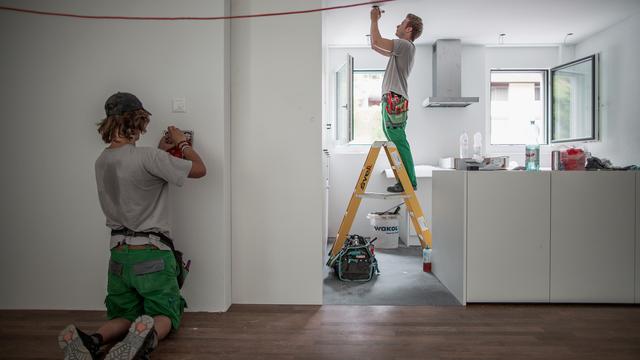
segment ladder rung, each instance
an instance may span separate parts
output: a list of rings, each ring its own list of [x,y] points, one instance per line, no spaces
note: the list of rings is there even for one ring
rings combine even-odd
[[[364,198],[383,199],[405,199],[410,197],[411,196],[401,193],[364,193],[360,194],[355,195],[360,198]]]

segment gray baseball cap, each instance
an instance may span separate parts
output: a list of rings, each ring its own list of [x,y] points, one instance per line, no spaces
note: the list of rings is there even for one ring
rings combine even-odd
[[[144,108],[141,101],[134,95],[130,93],[122,92],[118,92],[110,96],[105,103],[105,111],[107,116],[122,115],[123,113],[142,109],[151,115],[151,113]]]

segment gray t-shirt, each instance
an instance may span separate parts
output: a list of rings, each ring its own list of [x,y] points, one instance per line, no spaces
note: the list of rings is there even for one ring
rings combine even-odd
[[[413,66],[415,51],[415,45],[410,41],[402,39],[393,39],[393,50],[390,56],[383,81],[382,88],[382,95],[391,92],[401,95],[408,99],[408,91],[407,80]]]
[[[170,228],[169,214],[168,183],[181,187],[189,173],[193,162],[177,158],[160,149],[149,147],[137,147],[133,145],[125,145],[114,149],[105,149],[95,162],[95,170],[99,201],[106,218],[106,225],[112,229],[119,229],[123,227],[136,231],[144,231],[161,232],[169,236]]]

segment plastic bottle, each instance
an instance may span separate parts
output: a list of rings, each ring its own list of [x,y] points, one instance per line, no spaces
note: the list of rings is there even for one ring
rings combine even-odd
[[[431,272],[432,268],[431,261],[431,257],[432,249],[430,248],[424,248],[423,251],[423,271],[426,272]]]
[[[531,120],[528,126],[527,133],[525,149],[525,167],[526,171],[538,171],[540,166],[540,146],[538,141],[539,131],[539,127],[535,123],[535,121]]]
[[[483,160],[482,149],[482,134],[479,132],[475,132],[473,140],[474,140],[473,145],[473,159],[477,161],[481,161]]]
[[[469,150],[469,140],[468,136],[466,132],[465,132],[460,136],[459,143],[460,148],[459,153],[459,157],[462,158],[468,158],[470,157]]]

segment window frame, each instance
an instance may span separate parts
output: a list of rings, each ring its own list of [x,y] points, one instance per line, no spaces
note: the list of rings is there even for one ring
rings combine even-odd
[[[510,144],[494,144],[491,142],[492,136],[492,128],[491,105],[492,101],[491,94],[491,76],[493,72],[501,72],[505,73],[509,72],[516,73],[542,73],[543,79],[540,89],[546,89],[543,100],[541,95],[541,101],[543,101],[543,118],[542,122],[544,125],[543,134],[543,139],[541,145],[548,145],[549,141],[550,111],[551,111],[549,98],[550,90],[550,69],[546,68],[490,68],[487,85],[488,87],[488,101],[487,112],[488,124],[487,129],[488,129],[486,142],[487,150],[490,148],[494,149],[502,147],[509,147],[522,146],[527,144],[512,143]]]
[[[550,76],[549,83],[549,91],[548,95],[550,99],[549,118],[548,144],[558,144],[576,142],[599,141],[599,57],[597,53],[574,60],[549,69]],[[591,88],[592,92],[591,97],[592,102],[591,113],[591,136],[584,138],[570,138],[558,140],[553,139],[555,121],[554,123],[553,119],[554,115],[553,111],[554,107],[553,82],[554,71],[560,70],[586,61],[591,61],[591,69],[592,83]]]

